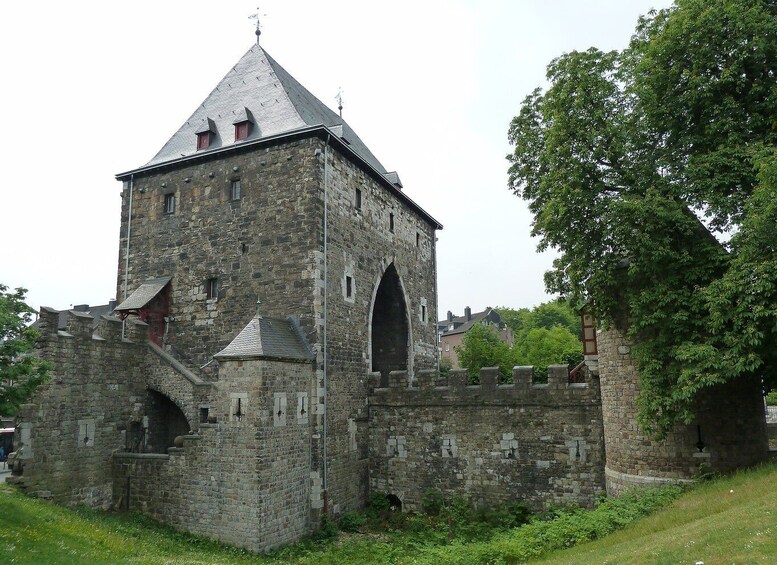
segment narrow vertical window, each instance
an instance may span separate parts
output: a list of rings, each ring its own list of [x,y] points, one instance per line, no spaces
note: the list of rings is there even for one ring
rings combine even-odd
[[[417,248],[420,247],[420,233],[416,232],[416,246]]]
[[[361,210],[362,206],[362,194],[360,189],[356,187],[355,192],[355,206],[356,210]]]
[[[426,305],[421,305],[421,320],[424,324],[427,320],[427,309]]]
[[[205,291],[207,299],[214,299],[218,298],[218,279],[214,277],[208,279],[205,284]]]
[[[353,294],[353,281],[351,276],[346,276],[346,298],[352,298]]]
[[[175,211],[175,193],[169,193],[164,195],[163,204],[163,212],[166,214],[173,214]]]
[[[389,229],[392,234],[394,231],[394,214],[392,213],[390,213],[389,222]]]
[[[241,422],[248,416],[248,393],[230,393],[230,422]]]
[[[230,201],[236,201],[241,199],[241,182],[239,179],[231,180],[230,189]]]

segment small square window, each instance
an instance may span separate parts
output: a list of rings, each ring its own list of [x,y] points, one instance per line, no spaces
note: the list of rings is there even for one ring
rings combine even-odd
[[[238,179],[231,181],[230,188],[230,201],[236,201],[241,199],[241,181]]]
[[[207,299],[218,299],[218,279],[214,277],[207,280],[205,284],[205,290]]]
[[[197,133],[197,150],[202,150],[208,148],[210,144],[211,138],[211,132],[207,131],[203,132]]]
[[[250,122],[246,121],[235,124],[235,141],[243,140],[247,138],[249,133],[249,128]]]
[[[353,294],[353,280],[351,276],[346,276],[346,298],[352,298]]]
[[[164,195],[163,206],[163,212],[166,214],[173,214],[175,211],[175,193],[169,193]]]
[[[356,188],[355,191],[355,207],[357,210],[361,210],[362,206],[362,194],[360,189]]]
[[[390,213],[389,222],[389,229],[392,234],[394,231],[394,214],[392,213]]]

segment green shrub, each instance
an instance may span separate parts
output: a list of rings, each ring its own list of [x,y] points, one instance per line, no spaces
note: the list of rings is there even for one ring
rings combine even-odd
[[[777,406],[777,389],[769,391],[769,392],[766,396],[766,401],[767,405],[772,406]]]
[[[338,521],[338,526],[341,531],[352,533],[358,532],[361,527],[365,525],[366,521],[366,517],[360,513],[354,512],[345,512],[340,517]]]
[[[509,563],[524,562],[555,549],[569,548],[582,542],[599,538],[619,529],[638,518],[648,514],[676,499],[682,491],[679,487],[670,486],[636,491],[624,494],[620,499],[606,499],[593,512],[575,508],[563,509],[555,508],[543,514],[543,519],[536,519],[516,529],[503,530],[486,539],[468,543],[461,536],[448,545],[431,548],[415,562],[419,564],[430,564]]]
[[[371,518],[381,518],[386,516],[390,510],[390,503],[385,492],[374,492],[369,498],[367,502],[367,515]]]
[[[337,526],[328,515],[324,514],[321,519],[320,526],[318,530],[311,536],[314,541],[320,541],[324,542],[334,540],[338,535],[338,530]]]
[[[506,529],[518,527],[528,522],[532,514],[529,508],[526,504],[518,502],[512,502],[505,505],[494,508],[486,508],[478,509],[474,519],[478,522],[486,524],[491,528],[500,529]]]
[[[421,506],[425,514],[432,516],[439,516],[445,504],[444,494],[438,490],[429,488],[425,491],[424,496],[421,502]]]

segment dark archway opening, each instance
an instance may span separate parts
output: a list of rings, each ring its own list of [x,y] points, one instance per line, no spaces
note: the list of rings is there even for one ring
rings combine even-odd
[[[191,428],[182,410],[165,395],[153,390],[148,390],[148,426],[147,451],[158,453],[167,453],[167,448],[173,446],[175,437],[188,434]]]
[[[389,371],[407,370],[408,362],[408,325],[405,302],[401,287],[398,273],[392,263],[384,274],[378,287],[373,308],[371,326],[372,344],[372,372],[381,372],[381,386],[387,386]]]
[[[402,511],[402,503],[398,496],[392,494],[388,494],[386,498],[388,502],[390,510],[393,512]]]

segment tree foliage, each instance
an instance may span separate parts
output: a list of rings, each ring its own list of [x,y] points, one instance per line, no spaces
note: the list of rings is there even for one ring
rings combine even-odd
[[[675,6],[641,17],[629,46],[621,52],[604,52],[594,49],[566,54],[551,62],[546,75],[551,86],[528,95],[508,131],[514,151],[509,157],[509,187],[527,201],[534,216],[532,233],[540,238],[539,249],[554,248],[561,252],[545,279],[548,291],[591,304],[598,318],[628,333],[641,374],[640,419],[643,429],[662,435],[677,421],[692,422],[694,400],[704,388],[739,377],[758,378],[774,374],[774,360],[769,346],[776,336],[774,247],[775,151],[777,144],[777,3],[765,0],[678,0]]]
[[[468,368],[470,376],[473,380],[477,378],[480,368],[499,366],[502,379],[506,382],[511,382],[513,366],[534,366],[538,374],[545,374],[549,365],[560,364],[575,365],[582,360],[582,344],[580,340],[580,317],[564,302],[553,301],[541,304],[531,309],[525,308],[515,309],[504,307],[496,308],[502,321],[513,333],[514,343],[512,347],[502,340],[493,325],[477,324],[466,333],[460,346],[455,348],[460,366]]]
[[[14,291],[8,291],[8,287],[0,284],[0,414],[12,416],[16,414],[20,405],[30,397],[39,385],[46,381],[49,364],[29,354],[35,345],[38,334],[36,330],[29,327],[33,311],[24,301],[25,289],[18,288]]]
[[[555,326],[560,326],[566,328],[572,336],[579,336],[581,332],[580,318],[578,313],[573,310],[567,302],[555,300],[543,303],[531,309],[526,308],[514,309],[506,307],[499,307],[495,308],[504,324],[511,329],[517,341],[520,337],[526,336],[531,330],[542,328],[550,330]]]
[[[468,369],[469,377],[477,381],[481,367],[499,367],[501,377],[505,380],[511,379],[514,364],[512,352],[510,346],[501,339],[498,332],[494,326],[488,324],[478,323],[468,330],[462,340],[462,345],[454,347],[460,366]]]
[[[559,364],[576,365],[583,359],[582,344],[579,338],[574,335],[566,328],[558,324],[549,329],[542,327],[532,329],[525,335],[515,341],[513,358],[516,365],[529,366],[534,366],[538,372],[544,373],[549,365]]]

